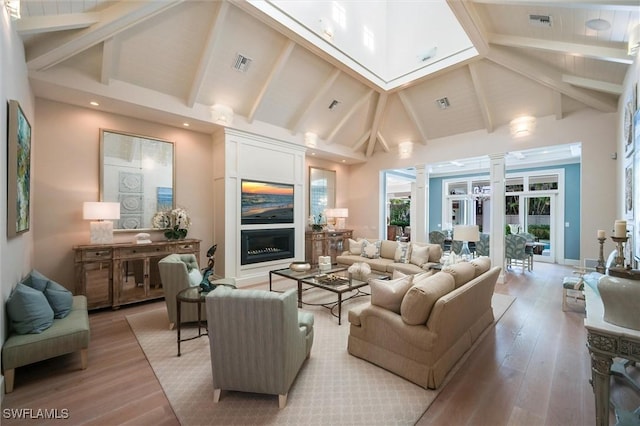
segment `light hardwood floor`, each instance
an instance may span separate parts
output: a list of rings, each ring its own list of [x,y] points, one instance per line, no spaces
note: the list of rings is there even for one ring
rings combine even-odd
[[[496,326],[495,331],[487,336],[418,422],[420,425],[594,425],[594,403],[590,383],[590,369],[582,312],[561,312],[561,278],[572,273],[570,267],[536,263],[534,271],[522,274],[519,268],[505,273],[505,283],[496,285],[496,292],[517,296],[515,302]],[[91,313],[91,340],[88,370],[79,370],[79,353],[65,356],[17,369],[14,392],[4,396],[3,409],[42,408],[68,409],[69,419],[65,424],[91,424],[174,425],[178,422],[154,374],[128,325],[125,316],[157,307],[159,302]],[[41,420],[13,421],[3,417],[2,424],[41,424],[54,423]]]

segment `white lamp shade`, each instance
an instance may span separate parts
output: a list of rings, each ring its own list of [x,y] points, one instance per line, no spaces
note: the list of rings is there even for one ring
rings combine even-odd
[[[454,227],[454,231],[453,240],[460,241],[474,241],[474,242],[479,240],[479,227],[476,225],[458,225]]]
[[[84,202],[83,207],[83,219],[88,220],[111,220],[120,219],[120,202]]]

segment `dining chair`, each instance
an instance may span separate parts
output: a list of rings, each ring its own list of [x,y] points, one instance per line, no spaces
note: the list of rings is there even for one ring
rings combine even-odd
[[[507,234],[505,237],[505,259],[507,267],[510,267],[515,264],[521,264],[523,274],[525,271],[525,265],[530,272],[531,270],[531,257],[526,251],[526,245],[527,241],[524,236],[516,234]]]

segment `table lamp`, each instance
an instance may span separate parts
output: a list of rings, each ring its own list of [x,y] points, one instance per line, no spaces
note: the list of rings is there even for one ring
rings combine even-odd
[[[83,219],[87,220],[91,220],[90,227],[90,240],[91,244],[111,244],[113,241],[113,224],[112,220],[120,219],[120,202],[84,202],[83,207]]]
[[[468,242],[471,241],[475,242],[479,240],[479,227],[476,225],[458,225],[454,227],[453,240],[463,241],[462,249],[461,250],[460,255],[463,261],[468,261],[472,259],[471,253],[469,249]]]

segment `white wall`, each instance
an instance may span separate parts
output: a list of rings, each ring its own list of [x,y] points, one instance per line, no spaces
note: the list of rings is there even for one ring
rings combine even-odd
[[[34,233],[33,207],[34,189],[31,185],[31,229],[27,232],[7,240],[7,176],[5,171],[7,162],[7,139],[6,126],[2,125],[0,135],[0,161],[2,172],[0,176],[0,288],[2,295],[2,303],[0,303],[0,342],[5,342],[8,326],[6,322],[5,303],[13,287],[30,271],[33,259]],[[37,139],[38,134],[34,114],[34,98],[29,86],[22,42],[15,32],[15,23],[11,22],[4,7],[0,7],[0,119],[6,124],[7,110],[7,103],[9,99],[18,100],[32,127],[32,171],[34,166],[33,159],[36,148],[34,143]],[[3,394],[3,385],[4,377],[0,382],[0,394]]]
[[[364,164],[351,166],[349,201],[350,221],[353,226],[355,236],[381,236],[379,212],[379,172],[384,169],[413,167],[420,164],[426,164],[552,145],[582,142],[582,203],[581,256],[589,258],[597,257],[597,243],[595,239],[597,229],[610,229],[616,216],[617,208],[617,168],[621,160],[610,160],[611,154],[617,150],[616,135],[618,119],[615,113],[604,114],[590,109],[585,109],[558,120],[551,116],[539,118],[533,136],[516,140],[510,137],[508,126],[500,127],[494,132],[478,131],[429,141],[426,145],[415,145],[412,158],[400,161],[396,152],[377,155]],[[412,239],[419,241],[426,240],[426,236],[413,235],[412,231]]]

